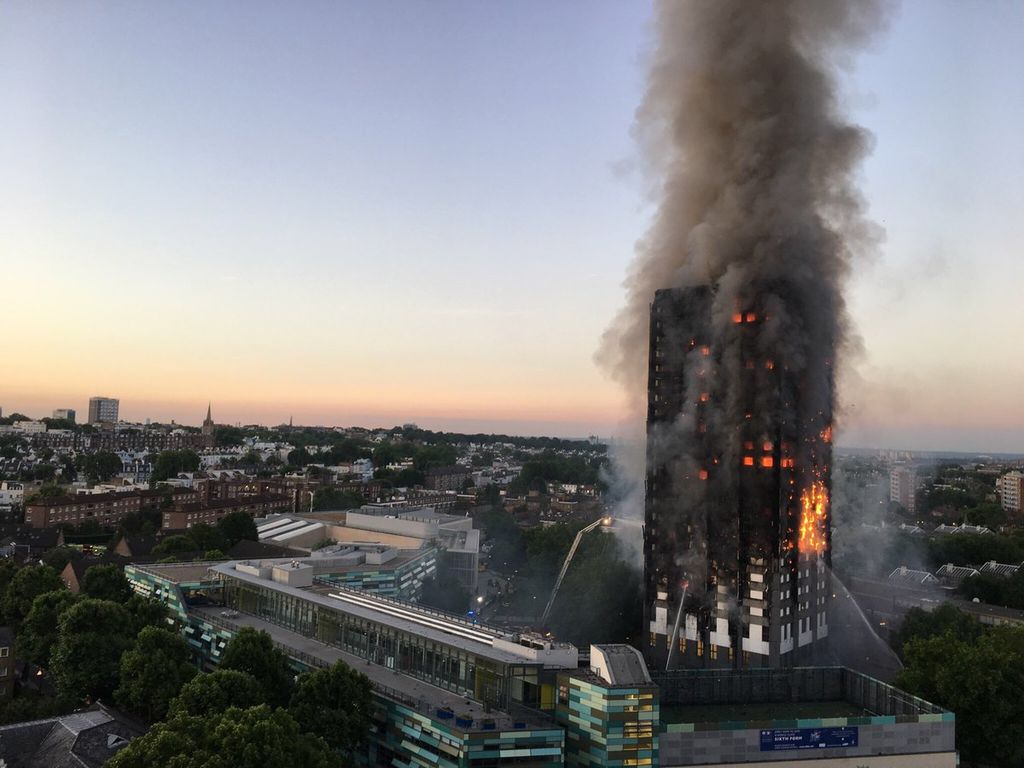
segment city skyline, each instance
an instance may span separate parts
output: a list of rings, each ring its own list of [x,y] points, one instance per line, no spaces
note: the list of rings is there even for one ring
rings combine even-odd
[[[124,419],[199,423],[210,399],[219,423],[419,424],[430,428],[576,436],[613,434],[629,414],[624,396],[591,360],[602,331],[622,301],[621,278],[651,213],[630,132],[643,81],[650,20],[645,6],[588,3],[586,25],[578,3],[548,9],[537,26],[537,4],[482,9],[445,2],[426,11],[384,2],[371,8],[311,6],[303,12],[256,5],[240,29],[233,7],[144,7],[127,16],[111,10],[8,3],[0,30],[0,90],[14,118],[0,127],[0,156],[10,170],[0,188],[0,271],[9,290],[5,303],[18,331],[8,339],[0,407],[38,417],[104,392],[121,399]],[[864,353],[841,377],[838,445],[928,450],[1013,451],[1024,445],[1024,416],[1016,401],[1024,363],[1000,350],[1024,319],[1016,291],[1023,275],[1018,259],[1021,157],[1005,150],[1024,128],[1024,102],[1006,60],[1024,48],[1024,9],[1008,3],[979,10],[951,3],[907,2],[875,48],[852,63],[845,82],[849,111],[876,139],[863,175],[870,216],[887,231],[876,261],[860,266],[847,294]]]

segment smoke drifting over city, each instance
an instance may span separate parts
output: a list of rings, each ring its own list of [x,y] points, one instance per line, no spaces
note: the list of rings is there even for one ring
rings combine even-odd
[[[714,3],[667,1],[657,4],[656,39],[645,96],[637,114],[636,131],[653,183],[657,208],[652,225],[640,244],[626,283],[628,301],[605,334],[598,359],[623,383],[639,407],[646,392],[649,308],[656,289],[717,284],[713,313],[715,328],[724,333],[737,307],[756,299],[768,316],[759,342],[799,370],[818,372],[807,388],[823,407],[831,401],[833,382],[829,373],[836,349],[849,340],[842,288],[857,255],[877,242],[878,229],[864,218],[864,203],[855,186],[854,173],[872,143],[867,133],[843,119],[835,70],[883,24],[885,6],[873,0],[786,0],[764,4],[732,0]]]

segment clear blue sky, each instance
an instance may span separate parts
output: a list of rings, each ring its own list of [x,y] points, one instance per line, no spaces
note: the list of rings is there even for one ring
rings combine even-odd
[[[97,394],[120,395],[126,417],[200,421],[208,398],[222,421],[392,423],[566,434],[609,433],[623,414],[621,395],[591,363],[598,336],[622,300],[620,281],[651,213],[632,165],[631,122],[642,91],[651,10],[641,2],[383,2],[53,3],[0,1],[0,168],[0,272],[9,322],[0,407],[39,415]],[[1015,342],[1024,324],[1021,259],[1024,110],[1024,3],[904,2],[889,31],[853,68],[847,82],[850,109],[876,136],[877,148],[865,168],[865,194],[889,237],[876,263],[861,268],[850,299],[867,350],[844,394],[848,444],[1024,451],[1024,410],[1018,405],[1024,366]]]

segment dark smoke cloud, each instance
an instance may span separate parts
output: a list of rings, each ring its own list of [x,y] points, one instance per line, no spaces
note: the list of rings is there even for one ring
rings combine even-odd
[[[597,359],[628,389],[639,412],[646,392],[649,307],[657,288],[716,285],[715,325],[723,330],[737,304],[755,300],[771,314],[759,343],[814,379],[806,383],[804,408],[831,411],[834,356],[850,339],[842,289],[856,258],[876,245],[881,232],[865,218],[865,205],[855,186],[854,173],[872,144],[869,135],[843,118],[837,86],[837,72],[883,23],[887,6],[874,0],[661,0],[656,6],[656,43],[644,98],[637,114],[636,131],[649,171],[657,207],[651,227],[640,243],[626,282],[627,302],[604,335]]]

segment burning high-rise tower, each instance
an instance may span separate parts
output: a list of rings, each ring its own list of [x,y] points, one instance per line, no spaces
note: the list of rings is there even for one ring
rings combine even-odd
[[[647,159],[657,206],[626,281],[628,302],[605,335],[601,358],[626,386],[638,408],[647,393],[647,455],[644,551],[646,588],[645,635],[652,665],[756,666],[796,664],[821,646],[829,630],[829,486],[836,358],[848,338],[843,288],[856,256],[876,245],[879,230],[866,220],[854,177],[870,138],[843,116],[836,72],[885,20],[884,4],[875,0],[775,0],[769,4],[738,0],[659,0],[656,4],[657,41],[635,130]]]
[[[831,379],[831,359],[819,358],[820,371],[809,371],[770,343],[774,333],[771,303],[754,295],[722,314],[713,287],[658,291],[651,308],[648,401],[648,463],[644,539],[645,561],[645,623],[648,659],[656,666],[781,666],[808,658],[828,634],[829,542],[828,496],[831,431],[830,385],[823,400],[812,382]]]

